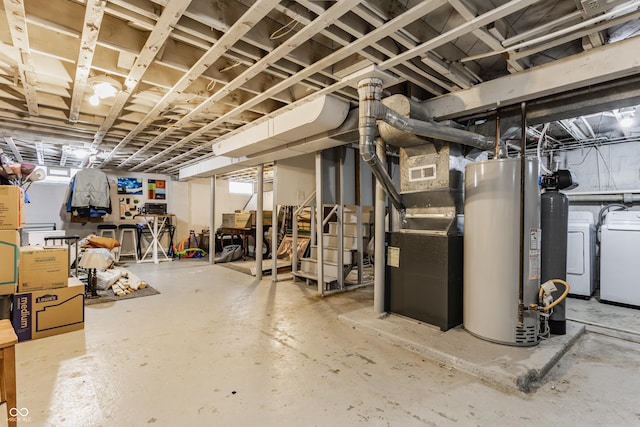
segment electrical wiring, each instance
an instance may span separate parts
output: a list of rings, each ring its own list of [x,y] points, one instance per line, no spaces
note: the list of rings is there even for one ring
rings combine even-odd
[[[617,186],[613,177],[611,170],[608,165],[606,160],[600,150],[598,146],[595,146],[596,151],[600,156],[604,165],[607,170],[609,177],[610,182],[613,184],[613,189],[617,189]]]
[[[272,33],[269,37],[270,40],[275,40],[284,37],[295,29],[299,22],[297,20],[293,19],[277,30]]]
[[[586,160],[589,154],[590,154],[594,147],[587,147],[587,151],[586,152],[582,158],[578,163],[569,163],[569,166],[579,166],[583,164]]]
[[[596,237],[598,244],[600,241],[600,233],[604,218],[610,209],[615,207],[619,208],[618,210],[628,210],[628,207],[626,205],[619,203],[613,203],[607,205],[600,209],[597,217],[597,221],[595,225]]]
[[[553,172],[547,168],[542,160],[541,155],[541,147],[546,140],[546,133],[549,127],[550,123],[546,123],[542,129],[540,137],[538,138],[537,149],[537,156],[539,168],[546,174],[550,174]]]

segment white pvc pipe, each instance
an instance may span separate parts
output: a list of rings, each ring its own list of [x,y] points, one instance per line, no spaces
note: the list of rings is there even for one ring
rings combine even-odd
[[[640,202],[640,194],[624,193],[626,194],[592,195],[567,195],[570,203],[612,203],[635,204]]]
[[[493,56],[507,54],[510,52],[515,52],[524,48],[537,44],[589,27],[590,25],[605,21],[620,15],[628,10],[637,9],[640,5],[640,1],[636,1],[619,8],[612,10],[604,14],[598,15],[592,18],[547,34],[513,45],[508,46],[508,48],[462,58],[460,62],[469,62]]]
[[[575,192],[564,192],[567,196],[578,195],[582,196],[585,195],[620,195],[627,194],[636,193],[640,194],[640,189],[635,189],[631,190],[611,190],[597,191]]]

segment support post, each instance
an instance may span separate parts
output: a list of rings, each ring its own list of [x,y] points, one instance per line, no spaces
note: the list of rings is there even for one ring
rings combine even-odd
[[[277,189],[278,185],[277,180],[277,162],[274,162],[273,167],[272,197],[272,223],[271,227],[272,235],[271,242],[272,250],[272,270],[271,274],[272,278],[272,282],[277,282],[277,256],[273,255],[275,253],[277,253],[278,245],[278,198]]]
[[[323,241],[324,221],[322,196],[323,192],[322,179],[322,152],[318,151],[315,155],[315,166],[316,188],[316,204],[317,214],[316,223],[317,265],[317,272],[318,292],[320,295],[324,295],[324,264],[323,253],[324,245]]]
[[[339,158],[338,161],[338,181],[337,185],[338,191],[338,206],[336,211],[337,223],[337,268],[336,270],[337,274],[338,288],[343,291],[345,287],[343,269],[344,271],[344,164],[345,158],[344,147],[338,147]]]
[[[216,177],[214,174],[210,179],[210,207],[209,230],[209,264],[215,264],[215,195]]]
[[[386,200],[386,193],[382,184],[376,178],[375,195],[375,202],[374,247],[374,310],[376,314],[381,314],[385,312],[385,303],[384,299],[385,291],[385,266],[386,262],[385,245],[385,222]],[[384,144],[377,144],[376,150],[382,164],[386,165],[386,152]]]
[[[256,218],[255,247],[255,257],[256,279],[261,281],[262,277],[262,260],[263,256],[262,251],[264,234],[263,231],[263,201],[264,179],[264,167],[261,163],[257,169],[257,201]]]

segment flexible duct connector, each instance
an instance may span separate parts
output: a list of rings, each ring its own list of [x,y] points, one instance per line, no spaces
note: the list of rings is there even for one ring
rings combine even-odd
[[[472,132],[440,125],[432,121],[425,121],[408,118],[381,103],[382,80],[377,78],[368,78],[360,81],[358,87],[360,105],[359,114],[360,152],[364,161],[368,163],[377,179],[381,182],[395,207],[400,211],[404,211],[400,196],[388,174],[376,154],[377,120],[381,120],[400,130],[431,138],[470,146],[484,150],[493,150],[494,143],[483,136]]]

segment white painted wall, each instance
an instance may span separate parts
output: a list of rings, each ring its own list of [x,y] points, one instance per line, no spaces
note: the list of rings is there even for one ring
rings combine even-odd
[[[573,191],[600,191],[617,190],[640,189],[640,144],[633,142],[591,148],[581,149],[561,154],[565,164],[574,172],[580,185]]]
[[[190,230],[200,233],[204,229],[209,227],[211,201],[210,194],[210,178],[204,178],[185,182],[173,181],[169,176],[149,174],[134,174],[105,171],[111,183],[112,214],[104,217],[104,222],[112,223],[135,222],[140,220],[133,219],[124,221],[119,220],[119,209],[117,189],[117,177],[140,177],[143,182],[143,195],[138,196],[143,204],[147,202],[146,179],[165,179],[167,183],[167,208],[169,213],[175,214],[176,229],[174,243],[178,243],[180,239],[188,235]],[[70,223],[70,215],[66,210],[69,187],[68,183],[54,183],[36,182],[28,189],[28,195],[31,201],[25,208],[26,223],[55,223],[57,230],[66,230],[68,235],[78,235],[82,238],[96,233],[98,223]],[[251,196],[247,195],[229,194],[228,180],[216,179],[216,198],[215,229],[222,225],[222,214],[244,209]],[[265,184],[265,191],[271,191],[271,184]],[[151,202],[164,202],[157,199]]]
[[[27,224],[42,223],[55,223],[57,229],[69,231],[67,234],[78,235],[82,238],[96,232],[97,223],[70,223],[71,214],[66,211],[66,204],[69,193],[69,183],[51,183],[42,181],[33,183],[29,188],[27,193],[30,201],[25,207],[25,220]],[[141,200],[141,205],[148,201],[167,204],[168,212],[173,213],[174,183],[168,175],[154,174],[137,174],[115,171],[105,171],[110,183],[110,189],[112,209],[112,214],[103,217],[105,223],[134,223],[140,221],[135,219],[121,221],[119,211],[119,197],[124,197],[117,194],[117,177],[135,177],[142,178],[143,194],[134,196]],[[167,187],[167,200],[148,200],[147,195],[147,179],[161,179],[166,181]]]
[[[277,203],[279,205],[285,205],[294,206],[302,204],[309,195],[314,191],[315,185],[315,154],[308,154],[292,158],[277,161],[274,167]]]
[[[581,149],[559,154],[561,168],[567,168],[573,172],[579,184],[577,188],[566,193],[577,192],[631,190],[640,190],[640,144],[633,142],[605,146]],[[598,211],[607,204],[570,204],[570,210],[592,212],[597,222]],[[638,210],[640,207],[636,206],[632,210]]]
[[[209,226],[210,208],[211,204],[210,189],[210,178],[201,178],[181,183],[187,186],[189,197],[189,212],[185,214],[185,225],[188,225],[187,234],[189,229],[193,229],[198,232],[204,228]],[[215,187],[216,205],[214,220],[216,229],[222,225],[222,213],[231,213],[237,210],[242,210],[251,197],[250,195],[229,194],[229,181],[221,179],[216,179],[216,189]]]
[[[53,183],[35,182],[28,188],[27,195],[30,201],[25,206],[25,221],[27,224],[44,223],[55,223],[57,229],[64,229],[65,222],[68,223],[69,219],[69,215],[66,211],[65,205],[68,192],[68,184],[60,183]]]
[[[173,198],[172,211],[175,215],[175,219],[176,229],[174,239],[176,244],[192,229],[198,233],[201,229],[195,229],[191,227],[191,204],[190,187],[188,183],[175,181],[172,186],[173,192]],[[204,206],[207,207],[206,203]]]

